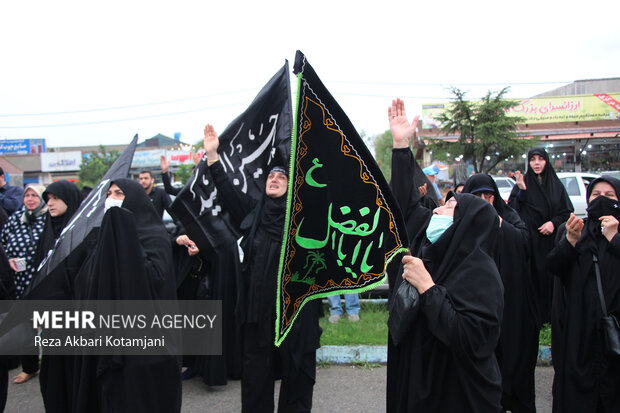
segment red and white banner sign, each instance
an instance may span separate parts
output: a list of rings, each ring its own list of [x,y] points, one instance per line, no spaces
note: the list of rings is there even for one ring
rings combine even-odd
[[[597,97],[619,112],[620,112],[620,102],[617,101],[612,97],[607,94],[595,94]]]

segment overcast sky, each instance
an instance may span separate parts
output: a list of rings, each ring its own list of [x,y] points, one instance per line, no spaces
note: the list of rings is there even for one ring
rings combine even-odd
[[[511,86],[510,98],[529,97],[579,79],[620,77],[620,31],[617,27],[620,5],[617,0],[593,1],[428,1],[423,3],[411,1],[226,1],[41,1],[1,1],[0,7],[0,139],[46,138],[48,147],[128,143],[136,132],[142,140],[160,133],[170,136],[181,132],[181,140],[192,143],[202,138],[203,125],[209,121],[220,131],[247,107],[257,92],[288,59],[292,70],[296,50],[300,49],[359,131],[375,134],[387,130],[387,108],[393,97],[404,97],[410,116],[421,111],[421,103],[446,102],[448,86],[455,85],[469,91],[470,98],[480,98],[486,91]]]

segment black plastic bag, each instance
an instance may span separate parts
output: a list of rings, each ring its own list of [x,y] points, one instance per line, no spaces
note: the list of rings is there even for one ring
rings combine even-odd
[[[394,344],[398,345],[401,341],[409,332],[418,315],[419,309],[419,293],[416,288],[407,281],[403,280],[390,300],[388,323],[388,329]]]

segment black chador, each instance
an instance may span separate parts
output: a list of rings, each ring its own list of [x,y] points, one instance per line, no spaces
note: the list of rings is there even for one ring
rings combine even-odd
[[[538,332],[536,320],[536,306],[533,289],[529,275],[528,241],[529,233],[527,227],[518,214],[504,202],[492,177],[486,174],[475,174],[466,181],[462,193],[494,193],[493,207],[502,219],[499,236],[494,255],[504,287],[504,308],[500,339],[496,350],[496,354],[502,377],[502,407],[515,413],[536,411],[535,402],[535,372],[538,350]]]
[[[78,187],[74,184],[64,180],[51,183],[41,195],[46,202],[50,193],[59,198],[67,205],[67,209],[64,214],[54,217],[48,214],[46,224],[39,241],[35,255],[35,263],[37,267],[47,255],[49,250],[53,248],[56,241],[65,227],[79,207],[82,201],[82,196]]]
[[[219,194],[234,223],[244,236],[241,246],[244,252],[242,281],[239,286],[237,317],[242,324],[243,344],[242,412],[272,412],[274,408],[274,379],[282,378],[278,411],[311,411],[313,387],[316,373],[316,350],[320,345],[321,330],[318,325],[319,301],[315,301],[305,306],[289,335],[279,348],[274,347],[275,330],[276,286],[284,223],[286,194],[276,199],[264,195],[259,202],[237,190],[229,180],[220,162],[215,162],[210,169]]]
[[[126,194],[121,207],[112,207],[105,213],[98,233],[91,239],[88,254],[75,278],[75,298],[79,300],[175,300],[176,288],[169,236],[156,211],[142,187],[133,180],[119,179],[113,182]],[[181,402],[180,367],[176,356],[83,356],[76,358],[72,407],[74,412],[180,412]]]
[[[602,235],[600,217],[611,215],[620,221],[620,209],[617,201],[601,195],[589,202],[586,223],[574,248],[567,239],[565,230],[560,236],[558,244],[547,257],[547,268],[556,276],[562,289],[562,305],[554,305],[554,318],[558,322],[553,324],[553,363],[555,372],[553,387],[553,413],[590,412],[620,412],[620,359],[610,357],[603,351],[601,329],[602,311],[598,293],[593,256],[598,257],[601,281],[607,312],[620,320],[620,234],[616,233],[610,242]],[[620,181],[610,177],[595,179],[588,187],[588,200],[597,183],[606,181],[614,188],[616,196],[620,195]]]
[[[14,286],[12,272],[10,265],[3,246],[0,243],[0,300],[9,300],[14,298]],[[7,357],[0,357],[0,412],[4,411],[6,405],[8,392],[8,374],[10,367],[10,363]]]
[[[46,355],[44,351],[42,356],[39,380],[42,395],[46,412],[50,413],[55,412],[62,413],[71,411],[70,407],[73,390],[74,366],[75,356]],[[48,215],[45,227],[41,235],[35,256],[35,263],[37,267],[53,247],[61,233],[81,204],[82,198],[79,188],[74,184],[65,180],[55,182],[49,185],[43,195],[46,202],[50,193],[59,198],[68,206],[64,214],[53,217]],[[71,299],[72,289],[70,280],[81,260],[74,258],[79,255],[81,251],[75,251],[75,253],[58,266],[47,278],[44,285],[40,285],[37,291],[26,291],[30,299]]]
[[[527,161],[530,162],[534,155],[540,155],[546,162],[543,170],[539,176],[529,166],[524,178],[526,189],[521,191],[515,184],[509,198],[509,205],[517,211],[530,230],[530,263],[532,282],[535,287],[536,301],[539,319],[539,324],[550,322],[553,291],[553,277],[544,269],[545,257],[555,245],[555,237],[558,227],[567,220],[573,208],[565,188],[557,176],[549,159],[547,152],[541,148],[534,148],[528,152]],[[539,232],[538,228],[549,221],[553,223],[554,233],[545,236]]]
[[[179,300],[222,300],[222,355],[183,355],[183,366],[189,368],[183,375],[184,379],[196,376],[200,376],[205,384],[211,386],[219,386],[226,385],[229,379],[238,381],[241,377],[242,361],[241,336],[238,326],[234,318],[234,314],[237,301],[237,282],[241,273],[237,241],[233,241],[230,245],[220,248],[216,251],[211,248],[201,248],[199,254],[192,256],[188,256],[187,247],[176,244],[176,234],[173,238],[173,254],[177,284],[177,296]],[[182,235],[184,229],[180,228]]]
[[[456,194],[457,205],[454,211],[454,222],[433,244],[425,234],[433,212],[420,205],[420,196],[412,178],[418,166],[409,149],[394,149],[392,156],[392,188],[405,216],[413,254],[421,259],[436,284],[420,295],[420,312],[408,335],[396,347],[390,337],[388,341],[387,412],[497,412],[501,410],[500,402],[502,390],[500,373],[494,352],[499,338],[503,304],[503,290],[500,276],[492,256],[499,229],[499,219],[493,207],[481,199],[469,194]],[[395,288],[404,281],[399,273],[393,279]]]

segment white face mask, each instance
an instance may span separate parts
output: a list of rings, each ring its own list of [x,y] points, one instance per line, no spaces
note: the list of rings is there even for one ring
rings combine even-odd
[[[105,203],[105,211],[106,211],[112,207],[121,207],[123,202],[123,200],[121,200],[110,198],[106,198]]]

